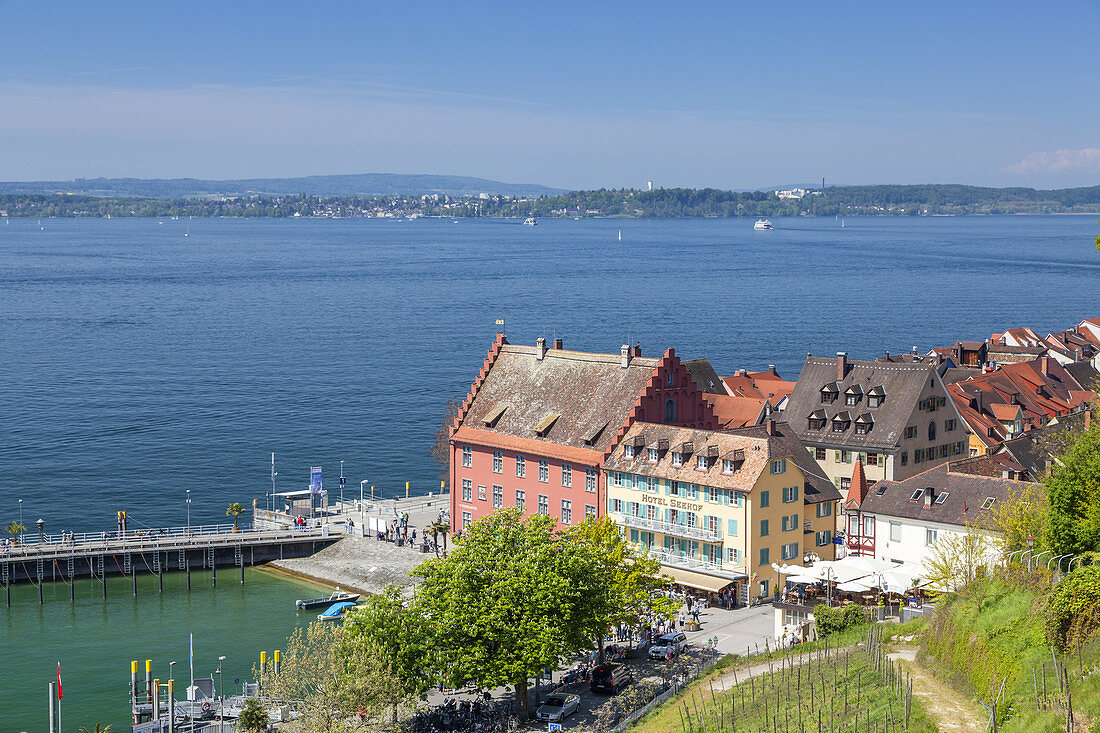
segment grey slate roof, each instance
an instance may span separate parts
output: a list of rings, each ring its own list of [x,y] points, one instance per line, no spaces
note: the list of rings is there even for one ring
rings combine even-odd
[[[721,379],[707,358],[699,359],[681,362],[702,392],[712,394],[728,394]]]
[[[849,360],[847,372],[842,380],[837,380],[837,359],[807,357],[784,414],[798,438],[804,442],[848,446],[855,450],[878,449],[892,449],[897,446],[925,384],[936,372],[933,364],[895,364],[886,362]],[[854,422],[842,433],[832,432],[832,418],[843,411],[856,414],[871,413],[875,426],[865,435],[855,435]],[[844,391],[852,384],[860,384],[865,392],[880,385],[885,390],[885,399],[881,406],[869,409],[866,397],[855,407],[845,405]],[[816,410],[824,410],[827,418],[825,426],[819,430],[809,430],[808,417]],[[831,403],[821,402],[821,388],[835,382],[841,395]]]
[[[1064,365],[1064,368],[1083,389],[1096,391],[1100,392],[1100,374],[1093,366],[1091,360],[1084,360]]]
[[[1027,482],[949,471],[949,464],[945,463],[901,481],[879,481],[874,484],[860,508],[861,512],[878,516],[923,520],[961,526],[980,523],[990,514],[980,506],[990,497],[1000,502],[1012,499],[1028,486]],[[946,494],[944,501],[926,508],[923,496],[914,501],[912,497],[917,490],[922,492],[930,486],[933,490],[933,498]]]
[[[781,454],[789,455],[807,479],[803,489],[805,504],[815,504],[830,501],[838,501],[842,498],[840,492],[835,486],[798,438],[795,430],[787,422],[776,422],[774,436],[767,436],[767,425],[757,425],[726,431],[738,435],[753,437],[765,437],[775,446],[774,451]]]

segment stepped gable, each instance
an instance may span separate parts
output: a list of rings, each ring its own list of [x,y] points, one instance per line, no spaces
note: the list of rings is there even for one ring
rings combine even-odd
[[[640,356],[640,347],[624,347],[619,355],[581,352],[562,349],[559,341],[550,349],[541,338],[535,346],[514,345],[498,339],[473,387],[451,438],[559,456],[564,459],[591,461],[610,450],[631,422],[645,419],[664,420],[667,401],[673,401],[671,416],[674,421],[713,427],[716,421],[696,382],[670,348],[660,359]]]
[[[497,332],[496,338],[487,355],[482,368],[472,384],[471,388],[461,406],[458,414],[453,421],[448,433],[453,436],[463,422],[474,399],[479,391],[484,380],[491,370],[498,354],[507,343],[505,334]]]
[[[735,435],[767,439],[770,444],[770,450],[778,457],[785,457],[796,465],[804,476],[803,497],[805,504],[815,504],[830,501],[839,501],[843,496],[799,440],[795,431],[788,423],[768,420],[765,424],[747,427],[742,429],[721,431]]]
[[[989,516],[989,508],[997,503],[1013,499],[1028,487],[1027,482],[1001,478],[956,472],[949,469],[949,463],[944,463],[902,481],[877,481],[868,493],[860,509],[865,514],[930,521],[960,526],[977,524]],[[987,499],[994,499],[993,504],[988,504]]]
[[[898,445],[926,382],[936,374],[936,367],[930,363],[899,364],[874,361],[842,360],[845,366],[843,376],[839,372],[840,358],[823,358],[807,357],[787,407],[783,414],[801,441],[813,443],[824,442],[847,446],[860,450],[891,450]],[[832,419],[845,411],[853,422],[863,414],[870,414],[874,427],[865,435],[858,435],[851,427],[843,433],[832,432]],[[865,399],[858,407],[846,407],[844,395],[853,386],[867,394],[874,390],[882,389],[883,399],[881,406],[869,408]],[[809,419],[814,415],[825,417],[822,429],[809,429]],[[839,397],[832,402],[822,402],[822,390],[837,391]]]

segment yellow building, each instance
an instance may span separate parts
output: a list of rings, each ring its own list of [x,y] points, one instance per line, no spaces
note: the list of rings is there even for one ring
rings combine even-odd
[[[771,565],[835,558],[834,539],[840,494],[786,424],[769,421],[765,425],[715,431],[639,422],[632,425],[605,461],[608,512],[631,542],[644,546],[661,561],[665,573],[681,585],[708,592],[732,591],[740,604],[776,591],[777,574]]]

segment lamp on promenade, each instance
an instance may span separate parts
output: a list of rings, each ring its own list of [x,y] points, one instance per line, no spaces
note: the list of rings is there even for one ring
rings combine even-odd
[[[174,667],[176,663],[175,661],[171,661],[169,662],[170,670],[170,675],[169,680],[170,682],[174,680]]]
[[[217,671],[219,679],[219,720],[224,721],[224,687],[222,681],[222,669],[223,663],[226,658],[225,656],[220,656],[218,669]]]
[[[186,492],[186,498],[187,520],[187,534],[190,535],[190,510],[191,498],[190,496],[191,490],[187,489]]]
[[[23,512],[22,507],[23,499],[19,497],[18,501],[19,507],[19,518],[20,527],[24,526],[23,525]],[[20,532],[16,538],[17,543],[21,544],[22,542],[21,536],[22,532]]]
[[[1026,539],[1027,544],[1029,549],[1028,553],[1029,555],[1028,567],[1028,571],[1031,571],[1032,552],[1035,542],[1035,538],[1029,534]]]

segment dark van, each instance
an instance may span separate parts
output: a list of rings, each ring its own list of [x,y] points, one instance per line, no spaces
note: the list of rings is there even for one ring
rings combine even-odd
[[[628,667],[619,663],[606,663],[593,668],[591,679],[591,690],[598,692],[608,692],[613,694],[619,691],[633,681],[633,671]]]

